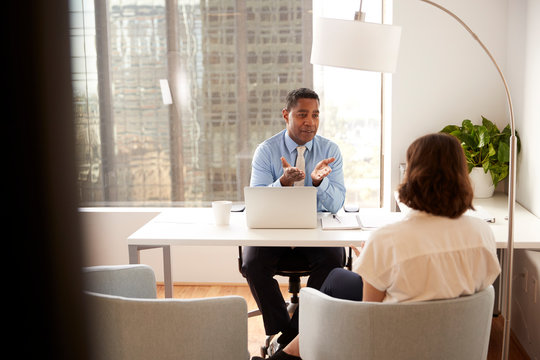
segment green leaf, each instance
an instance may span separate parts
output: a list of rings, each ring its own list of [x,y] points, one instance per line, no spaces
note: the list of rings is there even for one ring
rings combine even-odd
[[[465,143],[465,137],[469,135],[461,133],[461,131],[455,131],[449,134],[453,136],[460,142],[461,146],[465,149],[467,146]]]
[[[491,175],[492,181],[494,186],[497,186],[498,182],[500,181],[499,176],[497,173],[492,170],[490,173]]]
[[[453,132],[457,131],[459,132],[460,130],[458,126],[456,125],[448,125],[444,127],[440,132],[451,134]]]
[[[466,119],[462,121],[462,129],[464,133],[468,133],[469,134],[473,132],[474,126],[471,121],[472,120]]]
[[[483,126],[477,126],[475,129],[475,133],[478,140],[477,143],[477,147],[482,148],[488,144],[490,140],[490,137],[487,129]]]
[[[490,169],[490,165],[489,161],[484,161],[482,163],[483,170],[484,168],[484,173],[487,173]],[[485,159],[487,160],[487,158]]]
[[[500,142],[503,142],[509,145],[510,141],[511,133],[509,126],[506,126],[501,133],[500,140]]]
[[[504,134],[505,141],[509,146],[510,142],[511,130],[510,125],[507,125],[503,130],[501,133]],[[517,140],[517,152],[520,153],[521,149],[521,142],[519,134],[517,130],[516,129],[515,133]]]
[[[492,176],[493,184],[496,186],[501,180],[505,179],[508,175],[508,165],[506,164],[497,163],[491,165],[490,169]]]
[[[472,165],[472,167],[478,167],[482,166],[481,158],[479,152],[467,151],[465,154],[467,163]]]
[[[490,157],[496,155],[497,153],[494,148],[493,144],[490,143],[489,146],[489,151],[488,156]]]
[[[504,179],[508,176],[509,172],[509,168],[508,165],[505,165],[501,167],[501,170],[499,174],[499,181],[503,180]]]
[[[478,145],[477,140],[472,134],[463,133],[459,135],[458,139],[467,147],[471,149],[478,149]]]
[[[482,124],[487,130],[491,136],[498,134],[499,134],[499,131],[496,125],[489,120],[483,116],[482,117]]]
[[[510,149],[508,144],[504,142],[502,142],[499,144],[498,155],[498,161],[501,163],[505,163],[509,162],[509,151]]]

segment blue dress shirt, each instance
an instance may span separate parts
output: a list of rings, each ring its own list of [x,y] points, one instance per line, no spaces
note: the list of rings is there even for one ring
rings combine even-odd
[[[305,161],[305,186],[313,186],[310,174],[318,163],[322,160],[333,157],[335,161],[329,164],[332,171],[329,175],[325,177],[317,188],[317,212],[327,211],[335,213],[343,206],[346,191],[344,183],[343,168],[343,160],[338,146],[333,142],[317,134],[313,140],[305,144],[306,150],[304,155]],[[261,143],[255,151],[252,163],[250,186],[265,186],[282,187],[279,179],[284,173],[281,160],[283,156],[291,166],[295,166],[297,154],[297,145],[289,136],[286,130],[282,131]]]

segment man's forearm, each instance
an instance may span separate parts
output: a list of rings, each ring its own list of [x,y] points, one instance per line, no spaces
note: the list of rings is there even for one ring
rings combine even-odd
[[[327,178],[323,179],[323,180],[318,188],[318,201],[323,205],[325,209],[333,213],[336,213],[343,206],[345,198],[345,189],[344,185],[334,182]]]

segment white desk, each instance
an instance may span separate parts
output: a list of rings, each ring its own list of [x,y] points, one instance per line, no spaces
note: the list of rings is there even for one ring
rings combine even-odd
[[[129,263],[139,263],[139,250],[158,248],[163,248],[165,296],[172,297],[172,287],[170,246],[292,246],[296,247],[307,246],[341,246],[358,245],[363,241],[367,240],[372,231],[358,230],[287,229],[248,229],[245,220],[245,213],[231,213],[231,221],[229,226],[216,226],[213,222],[212,208],[172,208],[164,211],[155,217],[134,233],[128,237]],[[540,249],[540,220],[516,203],[515,219],[515,248],[532,249]],[[507,213],[507,203],[506,196],[498,194],[491,199],[479,199],[474,203],[494,216],[496,220],[491,226],[494,231],[498,248],[505,249],[507,245],[507,220],[504,219]]]
[[[540,249],[540,219],[524,208],[520,204],[516,203],[514,217],[514,249]],[[493,197],[484,199],[474,199],[473,205],[488,212],[496,218],[495,223],[490,225],[495,235],[498,248],[506,248],[508,236],[508,222],[507,218],[508,212],[508,200],[506,194],[496,193]]]
[[[292,246],[296,247],[311,246],[325,247],[358,245],[369,238],[370,231],[356,230],[289,229],[249,229],[246,224],[245,212],[232,212],[229,226],[215,226],[211,208],[172,208],[164,211],[152,219],[128,238],[129,263],[139,263],[139,251],[154,248],[163,248],[165,296],[172,297],[170,246]]]

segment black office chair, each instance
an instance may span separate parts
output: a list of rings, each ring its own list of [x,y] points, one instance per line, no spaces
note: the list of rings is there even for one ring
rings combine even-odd
[[[301,277],[309,276],[311,273],[308,262],[305,258],[292,255],[282,258],[278,264],[276,275],[288,277],[288,291],[291,295],[290,300],[286,302],[289,314],[292,315],[298,305],[299,296],[298,298],[301,287]],[[261,348],[261,357],[265,358],[268,354],[271,343],[275,335],[266,335],[265,344]],[[352,267],[352,249],[349,247],[349,252],[347,257],[344,262],[345,265],[350,271]],[[239,270],[242,275],[242,265],[243,261],[242,256],[242,246],[239,246],[238,265]],[[261,311],[258,309],[248,311],[248,318],[251,317],[261,315]]]

